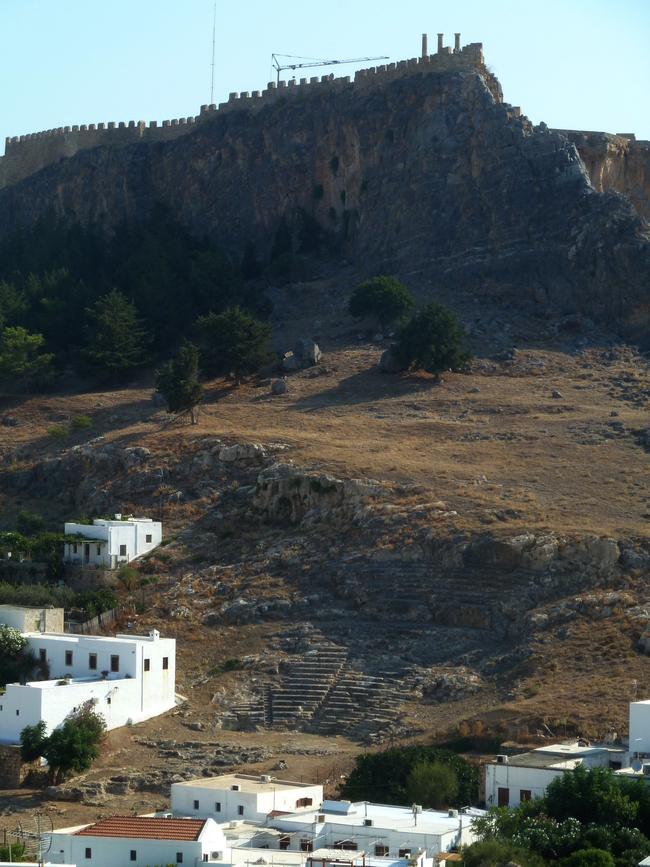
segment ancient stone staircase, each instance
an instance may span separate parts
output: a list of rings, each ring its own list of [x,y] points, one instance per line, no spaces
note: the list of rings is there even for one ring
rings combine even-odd
[[[322,702],[339,675],[347,659],[347,648],[332,646],[306,653],[299,661],[292,662],[280,688],[271,688],[271,715],[274,726],[283,725],[292,728],[297,727],[309,721]]]
[[[321,734],[329,734],[339,732],[355,737],[357,728],[363,728],[364,724],[374,730],[390,726],[398,716],[401,703],[409,697],[388,684],[385,678],[366,674],[346,664],[322,702],[321,706],[313,717],[309,729]]]

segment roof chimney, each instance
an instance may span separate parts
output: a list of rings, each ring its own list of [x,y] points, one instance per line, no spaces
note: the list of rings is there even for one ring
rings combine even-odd
[[[442,53],[443,49],[443,35],[445,34],[439,33],[438,36],[438,53]]]
[[[422,57],[425,58],[428,56],[428,49],[427,34],[422,34]]]
[[[455,44],[454,53],[459,53],[461,49],[460,48],[460,38],[461,34],[456,32],[455,37]]]

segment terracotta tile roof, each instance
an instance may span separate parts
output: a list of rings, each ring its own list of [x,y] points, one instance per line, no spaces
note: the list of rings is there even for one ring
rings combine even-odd
[[[198,819],[143,817],[113,816],[74,832],[74,836],[107,837],[143,839],[152,839],[186,841],[197,841],[207,819]]]

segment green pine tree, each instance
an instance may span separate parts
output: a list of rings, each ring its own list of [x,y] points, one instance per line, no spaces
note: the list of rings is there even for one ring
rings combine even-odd
[[[177,415],[189,414],[193,425],[198,422],[198,407],[204,396],[204,388],[197,380],[199,357],[198,349],[190,343],[185,343],[179,350],[177,358],[170,361],[161,368],[155,372],[155,380],[157,389],[164,398],[168,407],[167,412]]]
[[[200,317],[197,324],[204,337],[204,347],[200,357],[203,371],[208,377],[225,376],[233,372],[238,383],[242,376],[254,373],[271,360],[267,347],[272,327],[259,321],[249,312],[236,307],[228,309],[221,314],[210,313],[207,317]]]
[[[105,376],[115,383],[119,376],[144,364],[149,360],[147,349],[149,338],[143,326],[142,320],[138,318],[134,302],[129,300],[114,288],[109,294],[99,299],[92,308],[86,308],[85,345],[81,353],[80,376],[94,375]]]
[[[30,385],[51,377],[55,373],[52,364],[54,355],[41,352],[45,340],[41,334],[31,334],[25,329],[21,327],[5,328],[0,337],[0,378],[14,378],[20,381],[28,394]]]

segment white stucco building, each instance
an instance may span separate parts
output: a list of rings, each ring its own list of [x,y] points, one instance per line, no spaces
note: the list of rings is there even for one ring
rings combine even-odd
[[[202,863],[230,864],[230,860],[223,831],[212,819],[184,819],[143,817],[112,816],[90,825],[58,830],[51,834],[52,844],[47,857],[52,864],[81,865],[85,867],[146,867],[169,864],[197,866]]]
[[[26,633],[27,647],[34,652],[36,659],[47,664],[52,679],[29,682],[25,684],[7,684],[6,691],[0,694],[0,743],[19,743],[21,730],[27,725],[35,725],[45,719],[48,733],[60,725],[72,712],[88,705],[105,717],[108,730],[155,717],[175,706],[175,640],[161,638],[155,629],[147,636],[121,635],[107,637],[46,633]]]
[[[325,800],[320,809],[304,810],[285,815],[281,814],[268,819],[264,828],[237,822],[225,826],[226,837],[232,848],[233,856],[240,850],[248,852],[252,862],[251,850],[260,849],[279,850],[286,853],[293,852],[314,853],[318,850],[339,853],[339,860],[357,853],[379,859],[381,864],[421,855],[430,858],[453,847],[472,843],[476,838],[472,828],[472,820],[478,815],[484,815],[484,811],[470,809],[443,811],[428,810],[415,813],[412,808],[408,808],[362,802],[334,801]]]
[[[581,765],[588,768],[601,766],[619,769],[630,760],[627,747],[577,741],[546,746],[515,756],[498,756],[496,761],[486,763],[485,801],[487,807],[518,806],[522,801],[543,796],[549,783],[558,776]]]
[[[81,565],[102,565],[114,569],[121,563],[126,563],[149,552],[158,546],[162,540],[162,523],[148,518],[124,518],[120,515],[116,515],[115,520],[95,519],[92,524],[65,523],[64,528],[65,535],[74,537],[65,546],[64,560]]]
[[[278,780],[268,775],[256,776],[240,774],[232,774],[209,778],[201,778],[171,785],[171,811],[173,816],[195,816],[212,817],[219,823],[244,819],[263,823],[281,813],[299,813],[320,807],[323,802],[323,789],[321,785]]]

